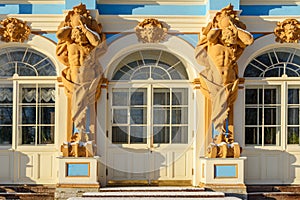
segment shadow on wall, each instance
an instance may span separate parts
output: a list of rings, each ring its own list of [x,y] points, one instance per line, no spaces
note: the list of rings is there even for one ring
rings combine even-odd
[[[249,148],[245,147],[243,151],[242,156],[247,157],[245,164],[245,183],[248,184],[264,185],[271,184],[275,185],[285,184],[285,185],[294,183],[298,175],[298,180],[300,177],[299,171],[300,165],[300,160],[296,158],[294,154],[284,151],[276,150],[272,150],[253,148]]]

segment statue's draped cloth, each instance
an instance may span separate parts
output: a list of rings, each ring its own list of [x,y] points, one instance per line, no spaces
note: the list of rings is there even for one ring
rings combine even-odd
[[[235,82],[223,85],[223,81],[221,76],[217,68],[207,53],[207,42],[204,36],[197,46],[195,50],[195,55],[197,62],[201,65],[206,67],[200,74],[200,81],[202,93],[212,102],[212,109],[211,120],[214,126],[214,129],[218,131],[218,133],[224,133],[224,121],[228,118],[229,106],[236,100],[237,96],[238,82],[238,78]]]

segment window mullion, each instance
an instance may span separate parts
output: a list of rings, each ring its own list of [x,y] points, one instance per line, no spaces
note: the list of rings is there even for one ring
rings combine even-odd
[[[39,130],[38,132],[39,126],[38,127],[39,116],[39,105],[38,92],[39,94],[38,88],[38,84],[36,84],[36,94],[35,92],[36,97],[36,101],[35,105],[36,109],[35,112],[36,116],[35,125],[35,147],[38,143],[38,140],[37,142],[38,136],[37,138],[38,134]]]
[[[13,81],[13,113],[12,130],[12,149],[17,149],[17,146],[19,142],[19,129],[18,125],[19,119],[19,98],[22,96],[17,94],[19,94],[19,92],[18,81],[14,80]]]
[[[288,86],[286,81],[280,86],[282,86],[281,91],[282,92],[281,99],[281,110],[280,108],[281,122],[282,126],[281,127],[281,139],[282,145],[281,145],[283,150],[285,150],[287,147],[287,135],[288,129],[287,129],[288,107]],[[282,134],[282,133],[286,133],[287,134]]]

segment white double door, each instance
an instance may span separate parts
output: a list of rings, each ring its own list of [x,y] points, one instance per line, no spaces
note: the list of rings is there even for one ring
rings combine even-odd
[[[158,181],[171,181],[180,180],[188,182],[192,180],[193,153],[191,131],[191,113],[190,109],[191,101],[191,92],[189,88],[186,84],[174,84],[170,85],[166,84],[138,84],[126,85],[119,84],[110,89],[110,116],[111,122],[108,136],[107,153],[107,183],[121,181],[142,181],[145,183],[152,184]]]

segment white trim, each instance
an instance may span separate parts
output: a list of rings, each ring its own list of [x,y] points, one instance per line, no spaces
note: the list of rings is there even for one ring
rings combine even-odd
[[[129,34],[122,37],[112,42],[108,47],[107,51],[99,60],[105,72],[105,75],[109,80],[112,76],[113,71],[114,72],[115,68],[121,59],[133,52],[144,49],[153,49],[164,50],[178,57],[183,63],[187,68],[187,72],[189,76],[189,80],[192,80],[197,77],[197,75],[200,71],[204,69],[203,67],[199,66],[194,57],[194,48],[190,44],[176,36],[169,35],[166,41],[162,43],[146,43],[148,44],[138,42],[137,38],[135,34]]]
[[[200,33],[202,28],[206,26],[212,13],[216,11],[211,11],[205,16],[197,16],[175,15],[126,15],[99,15],[95,14],[98,21],[102,23],[104,33],[105,32],[118,32],[116,33],[125,32],[133,32],[135,27],[138,23],[142,21],[146,18],[155,18],[168,24],[170,27],[169,33],[183,32],[186,33]],[[61,21],[64,21],[64,17],[67,11],[62,11],[63,14],[32,14],[28,15],[24,14],[18,14],[0,15],[0,20],[4,19],[7,17],[15,17],[27,22],[31,28],[32,31],[55,33]],[[260,32],[264,33],[267,32],[273,32],[277,22],[282,21],[288,18],[294,18],[300,21],[300,16],[240,16],[241,21],[245,23],[249,32]]]
[[[286,1],[278,0],[241,0],[240,3],[240,5],[299,5],[300,3],[300,1],[298,0],[284,0]]]
[[[52,1],[46,0],[2,0],[1,3],[2,4],[65,4],[65,0],[50,0]]]
[[[275,41],[275,36],[274,34],[271,34],[264,36],[255,40],[253,44],[247,47],[238,61],[239,71],[239,77],[243,77],[244,71],[246,67],[252,59],[259,55],[265,51],[272,48],[285,47],[289,47],[293,48],[300,49],[300,48],[299,44],[295,43],[279,43]]]
[[[104,0],[97,0],[97,4],[124,4],[128,5],[132,4],[151,5],[204,5],[206,4],[206,0],[188,0],[184,1],[180,0],[126,0],[128,1],[120,0],[108,0],[110,1]]]

